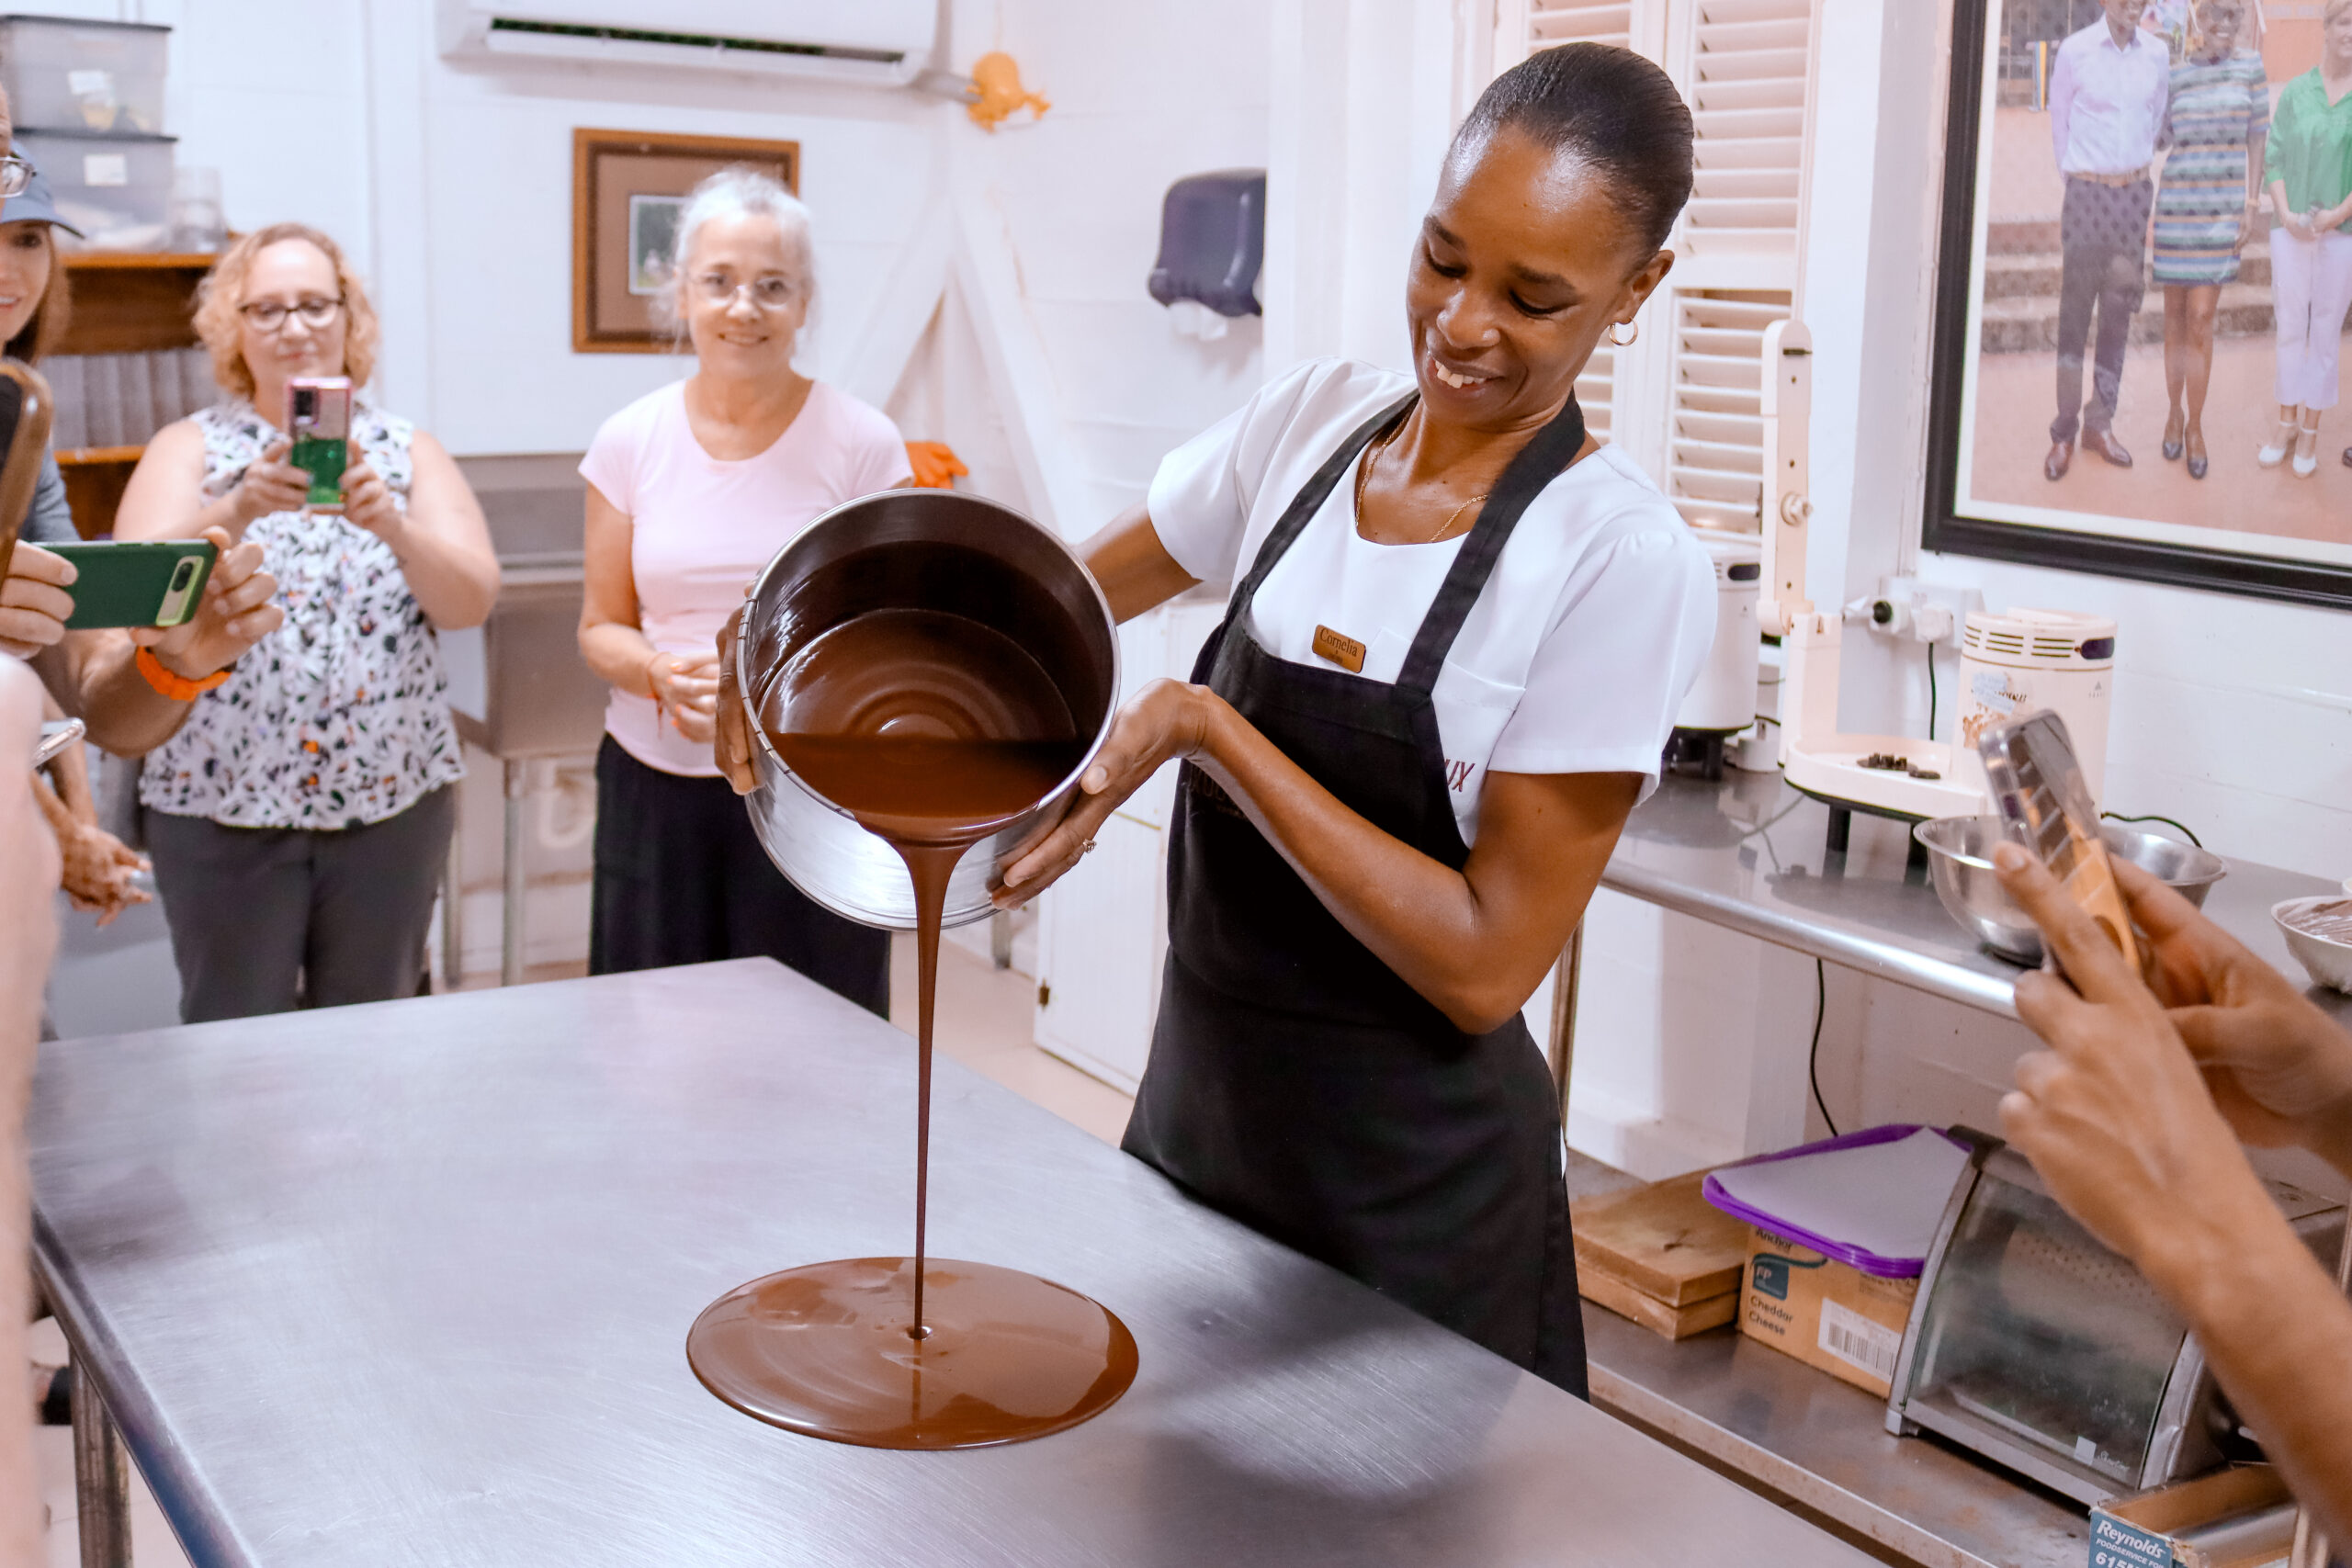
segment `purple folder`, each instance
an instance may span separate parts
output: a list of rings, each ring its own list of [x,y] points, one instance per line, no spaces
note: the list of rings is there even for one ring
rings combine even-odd
[[[1712,1172],[1702,1187],[1704,1198],[1713,1206],[1772,1235],[1813,1249],[1871,1275],[1886,1278],[1911,1278],[1922,1274],[1925,1257],[1890,1258],[1817,1234],[1741,1201],[1724,1189]],[[1892,1124],[1867,1129],[1777,1153],[1758,1156],[1724,1168],[1766,1164],[1837,1150],[1862,1147],[1902,1140],[1922,1130],[1920,1124]],[[1973,1145],[1939,1128],[1934,1131],[1965,1152]]]

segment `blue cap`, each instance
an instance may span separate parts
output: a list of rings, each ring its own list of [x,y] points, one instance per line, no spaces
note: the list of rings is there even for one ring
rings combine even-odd
[[[62,218],[56,209],[46,178],[26,159],[28,180],[24,190],[0,203],[0,223],[21,221],[44,221],[63,229],[80,238],[84,232]]]

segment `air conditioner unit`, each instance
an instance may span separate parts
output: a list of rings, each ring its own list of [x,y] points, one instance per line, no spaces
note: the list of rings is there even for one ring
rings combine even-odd
[[[456,59],[539,60],[789,75],[869,85],[903,86],[930,65],[936,40],[937,0],[667,0],[658,6],[642,0],[438,0],[438,41],[441,53]]]

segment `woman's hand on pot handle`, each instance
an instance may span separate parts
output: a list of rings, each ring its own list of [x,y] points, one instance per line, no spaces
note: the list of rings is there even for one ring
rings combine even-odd
[[[1059,821],[1028,840],[1014,852],[993,899],[997,908],[1009,910],[1022,907],[1068,873],[1093,845],[1095,835],[1109,816],[1168,761],[1193,757],[1203,748],[1208,728],[1209,705],[1219,701],[1205,688],[1162,678],[1147,687],[1115,715],[1109,737],[1079,783],[1079,793]]]

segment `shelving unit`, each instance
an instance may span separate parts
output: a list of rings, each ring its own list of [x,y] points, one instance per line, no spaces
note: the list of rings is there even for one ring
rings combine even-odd
[[[197,287],[218,258],[210,254],[86,253],[62,256],[73,293],[71,321],[56,355],[84,355],[140,353],[186,348],[198,344],[192,320]],[[57,455],[78,530],[88,539],[108,535],[128,479],[144,447],[130,446],[60,450]]]

